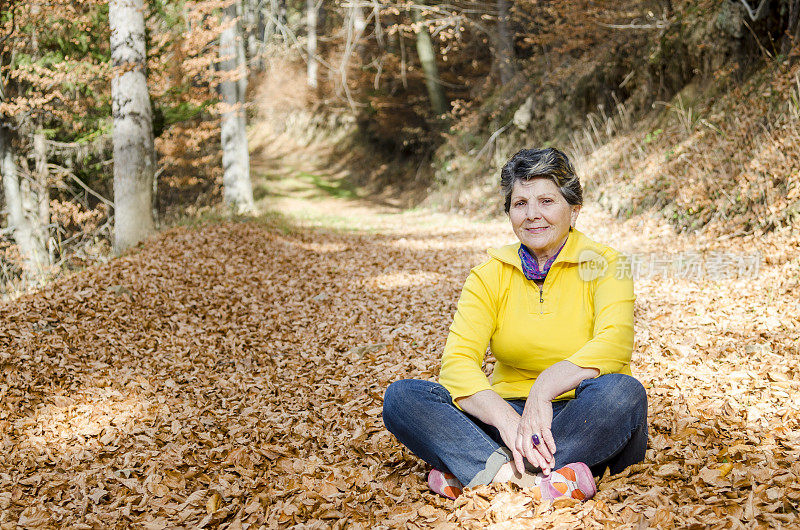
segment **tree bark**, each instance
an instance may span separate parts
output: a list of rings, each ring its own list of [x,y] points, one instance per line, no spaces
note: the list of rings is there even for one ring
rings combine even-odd
[[[746,11],[751,20],[755,22],[761,20],[765,16],[768,11],[767,7],[771,0],[758,0],[758,4],[755,9],[752,8],[747,0],[740,0]]]
[[[318,72],[317,49],[317,33],[318,11],[316,0],[307,0],[307,38],[308,42],[307,75],[307,82],[308,86],[314,89],[318,89]]]
[[[264,43],[262,40],[265,30],[264,17],[261,8],[261,2],[258,0],[244,0],[243,7],[246,22],[244,30],[246,37],[247,46],[246,47],[248,62],[252,68],[258,71],[263,71],[264,67]]]
[[[50,213],[49,180],[49,171],[47,163],[47,150],[44,132],[40,130],[33,136],[33,147],[35,163],[34,183],[37,206],[37,219],[36,228],[39,233],[39,239],[47,253],[48,258],[47,261],[48,265],[53,263],[54,253],[49,235]]]
[[[0,172],[2,172],[3,189],[8,213],[8,223],[13,232],[15,242],[23,259],[24,277],[30,281],[36,280],[45,274],[50,262],[47,247],[47,231],[39,223],[39,205],[27,179],[21,181],[17,166],[9,132],[5,127],[0,127]]]
[[[786,31],[782,39],[781,54],[785,56],[788,55],[792,48],[797,42],[800,35],[800,24],[797,23],[800,16],[800,0],[792,0],[787,23]]]
[[[360,6],[355,3],[352,8],[353,10],[353,31],[356,41],[355,50],[362,62],[366,59],[366,49],[364,45],[361,41],[361,38],[366,30],[367,24],[362,10]]]
[[[254,204],[250,172],[248,143],[246,131],[246,115],[244,106],[246,93],[247,73],[244,57],[243,44],[236,15],[236,2],[225,9],[224,29],[219,40],[220,69],[224,75],[224,79],[219,86],[223,107],[221,119],[221,133],[224,195],[226,203],[237,213],[247,213],[254,210]]]
[[[261,34],[261,39],[265,47],[272,40],[272,36],[278,31],[275,21],[277,20],[277,4],[276,0],[267,0],[260,6],[260,15],[265,21],[263,30]]]
[[[432,109],[436,114],[441,115],[447,112],[447,105],[440,81],[438,69],[435,58],[436,54],[429,34],[418,8],[413,8],[413,20],[419,26],[416,38],[416,42],[417,52],[425,75],[427,88]]]
[[[154,221],[152,211],[152,193],[155,170],[155,155],[153,139],[151,108],[145,70],[146,58],[144,12],[144,0],[109,0],[109,19],[111,30],[111,55],[114,72],[112,78],[113,145],[114,167],[114,200],[115,204],[114,251],[119,253],[135,245],[154,232]]]
[[[495,45],[496,59],[502,84],[506,85],[515,75],[513,38],[509,26],[509,4],[508,0],[497,0],[498,19],[497,24],[497,36],[495,39]]]

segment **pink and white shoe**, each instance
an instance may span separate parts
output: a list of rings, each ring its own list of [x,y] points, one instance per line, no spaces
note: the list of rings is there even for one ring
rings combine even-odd
[[[437,469],[432,469],[428,476],[428,484],[431,490],[438,494],[451,499],[454,499],[461,495],[464,486],[449,472],[443,472]]]
[[[552,472],[549,476],[543,478],[537,487],[532,488],[533,495],[536,499],[551,501],[560,497],[569,497],[584,501],[593,497],[597,491],[594,478],[588,466],[581,462],[572,463]]]

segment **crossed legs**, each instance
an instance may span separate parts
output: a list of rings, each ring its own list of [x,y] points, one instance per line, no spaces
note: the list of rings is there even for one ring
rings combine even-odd
[[[511,460],[510,452],[503,444],[497,429],[485,424],[454,406],[447,390],[437,383],[419,380],[401,380],[389,385],[384,398],[383,419],[388,430],[413,453],[435,468],[452,473],[460,482],[468,487],[489,483],[503,464]],[[583,381],[576,389],[576,398],[553,402],[553,421],[551,429],[556,443],[554,470],[574,462],[585,462],[596,476],[609,467],[612,473],[618,473],[628,466],[644,459],[647,443],[647,400],[644,388],[635,378],[621,374],[610,374]],[[524,408],[525,400],[509,400],[510,404],[521,414]]]

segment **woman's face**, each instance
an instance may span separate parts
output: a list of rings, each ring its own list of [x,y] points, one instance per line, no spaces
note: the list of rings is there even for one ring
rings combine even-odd
[[[577,218],[580,209],[579,205],[569,205],[556,184],[550,178],[535,178],[528,181],[516,181],[513,186],[510,205],[509,215],[513,229],[519,240],[539,258],[549,258],[564,242],[571,226]]]

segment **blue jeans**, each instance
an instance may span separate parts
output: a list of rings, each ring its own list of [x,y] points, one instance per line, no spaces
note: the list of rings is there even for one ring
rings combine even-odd
[[[512,459],[497,430],[455,407],[448,391],[440,384],[422,380],[407,379],[391,383],[384,396],[383,421],[388,430],[414,454],[435,468],[453,473],[460,482],[468,487],[489,483],[502,465]],[[625,467],[644,460],[648,438],[646,393],[640,382],[631,376],[620,374],[608,374],[580,382],[574,399],[554,401],[551,431],[556,443],[554,470],[572,462],[585,462],[598,477],[609,467],[612,474],[620,473]],[[520,415],[524,408],[525,400],[507,400]]]

